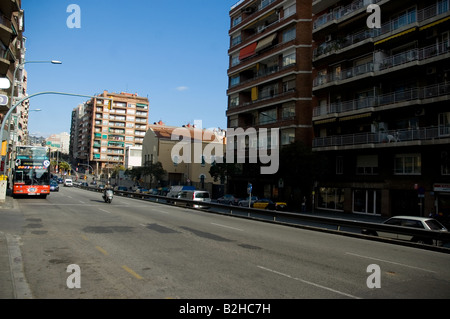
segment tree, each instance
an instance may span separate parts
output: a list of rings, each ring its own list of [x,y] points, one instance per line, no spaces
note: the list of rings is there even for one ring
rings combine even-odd
[[[209,173],[216,183],[219,179],[221,184],[224,184],[227,177],[235,174],[239,171],[235,163],[226,163],[226,159],[224,156],[223,161],[223,163],[217,163],[215,160],[212,164],[210,168]]]
[[[142,168],[141,173],[144,176],[149,176],[150,178],[150,186],[151,188],[153,179],[157,180],[157,181],[162,179],[165,175],[167,172],[164,170],[161,162],[152,163],[150,162],[146,162]]]

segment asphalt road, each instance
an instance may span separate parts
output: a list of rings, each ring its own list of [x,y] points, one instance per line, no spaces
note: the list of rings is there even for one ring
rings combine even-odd
[[[61,187],[60,192],[52,193],[46,200],[34,198],[18,199],[18,213],[21,217],[21,227],[17,227],[17,235],[21,250],[25,277],[33,299],[64,298],[98,299],[102,298],[211,299],[341,299],[380,299],[448,299],[450,295],[450,255],[442,253],[350,237],[213,214],[201,211],[115,196],[111,204],[103,203],[101,194],[76,188]],[[71,265],[76,265],[80,269],[74,271]]]

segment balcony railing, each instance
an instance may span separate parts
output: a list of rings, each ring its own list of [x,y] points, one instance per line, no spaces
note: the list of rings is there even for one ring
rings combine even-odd
[[[348,146],[366,144],[372,144],[393,143],[406,142],[421,141],[437,139],[450,139],[450,126],[433,126],[429,127],[424,127],[412,129],[392,130],[383,132],[350,134],[316,138],[313,141],[313,148],[325,147]]]
[[[337,21],[346,17],[350,14],[359,10],[364,9],[370,4],[374,4],[379,2],[382,0],[373,0],[369,1],[365,0],[357,0],[346,6],[335,8],[332,12],[324,14],[318,17],[315,21],[313,25],[313,29],[315,30],[329,22],[334,20]]]
[[[371,62],[351,68],[345,69],[340,71],[336,71],[330,74],[324,75],[320,75],[314,79],[313,86],[315,87],[335,81],[348,79],[360,75],[375,71],[381,71],[411,62],[416,61],[421,61],[440,56],[450,52],[450,48],[449,43],[445,42],[419,49],[413,49],[394,55],[385,58],[379,63],[375,63]]]
[[[317,58],[322,55],[332,53],[350,46],[364,40],[381,36],[407,26],[422,22],[426,20],[437,16],[449,12],[450,8],[447,1],[447,5],[441,5],[435,4],[416,12],[416,11],[407,12],[404,14],[392,20],[385,22],[380,29],[375,28],[368,30],[364,30],[348,35],[341,39],[322,43],[321,45],[314,50],[314,58]]]
[[[362,109],[406,102],[415,100],[419,101],[427,99],[448,95],[450,94],[450,83],[443,83],[419,88],[414,88],[407,90],[362,98],[348,101],[332,103],[328,105],[314,108],[313,113],[314,117],[330,114],[337,113],[360,110]]]

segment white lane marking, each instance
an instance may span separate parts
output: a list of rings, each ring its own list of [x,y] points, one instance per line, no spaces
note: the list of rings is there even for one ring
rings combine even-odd
[[[277,271],[266,268],[262,266],[257,266],[258,268],[277,274],[297,281],[323,289],[339,294],[345,296],[355,299],[362,299],[362,298],[349,294],[318,284],[308,281],[304,280],[300,278],[293,277],[287,274],[282,273]]]
[[[346,254],[362,258],[370,259],[373,260],[383,262],[397,265],[410,268],[424,271],[433,273],[437,273],[434,271],[422,268],[416,267],[409,265],[395,262],[381,259],[376,258],[372,257],[366,256],[361,255],[348,252],[346,252]]]
[[[212,225],[216,225],[217,226],[231,229],[239,231],[243,231],[245,230],[233,227],[220,224],[215,223],[211,223]]]
[[[110,214],[112,213],[103,209],[99,208],[100,211],[106,212],[106,213]]]

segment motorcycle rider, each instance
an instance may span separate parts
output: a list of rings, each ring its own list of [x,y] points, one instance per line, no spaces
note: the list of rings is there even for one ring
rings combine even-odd
[[[108,191],[113,191],[113,187],[111,186],[109,182],[108,182],[104,189],[103,195],[103,199],[106,199]]]

